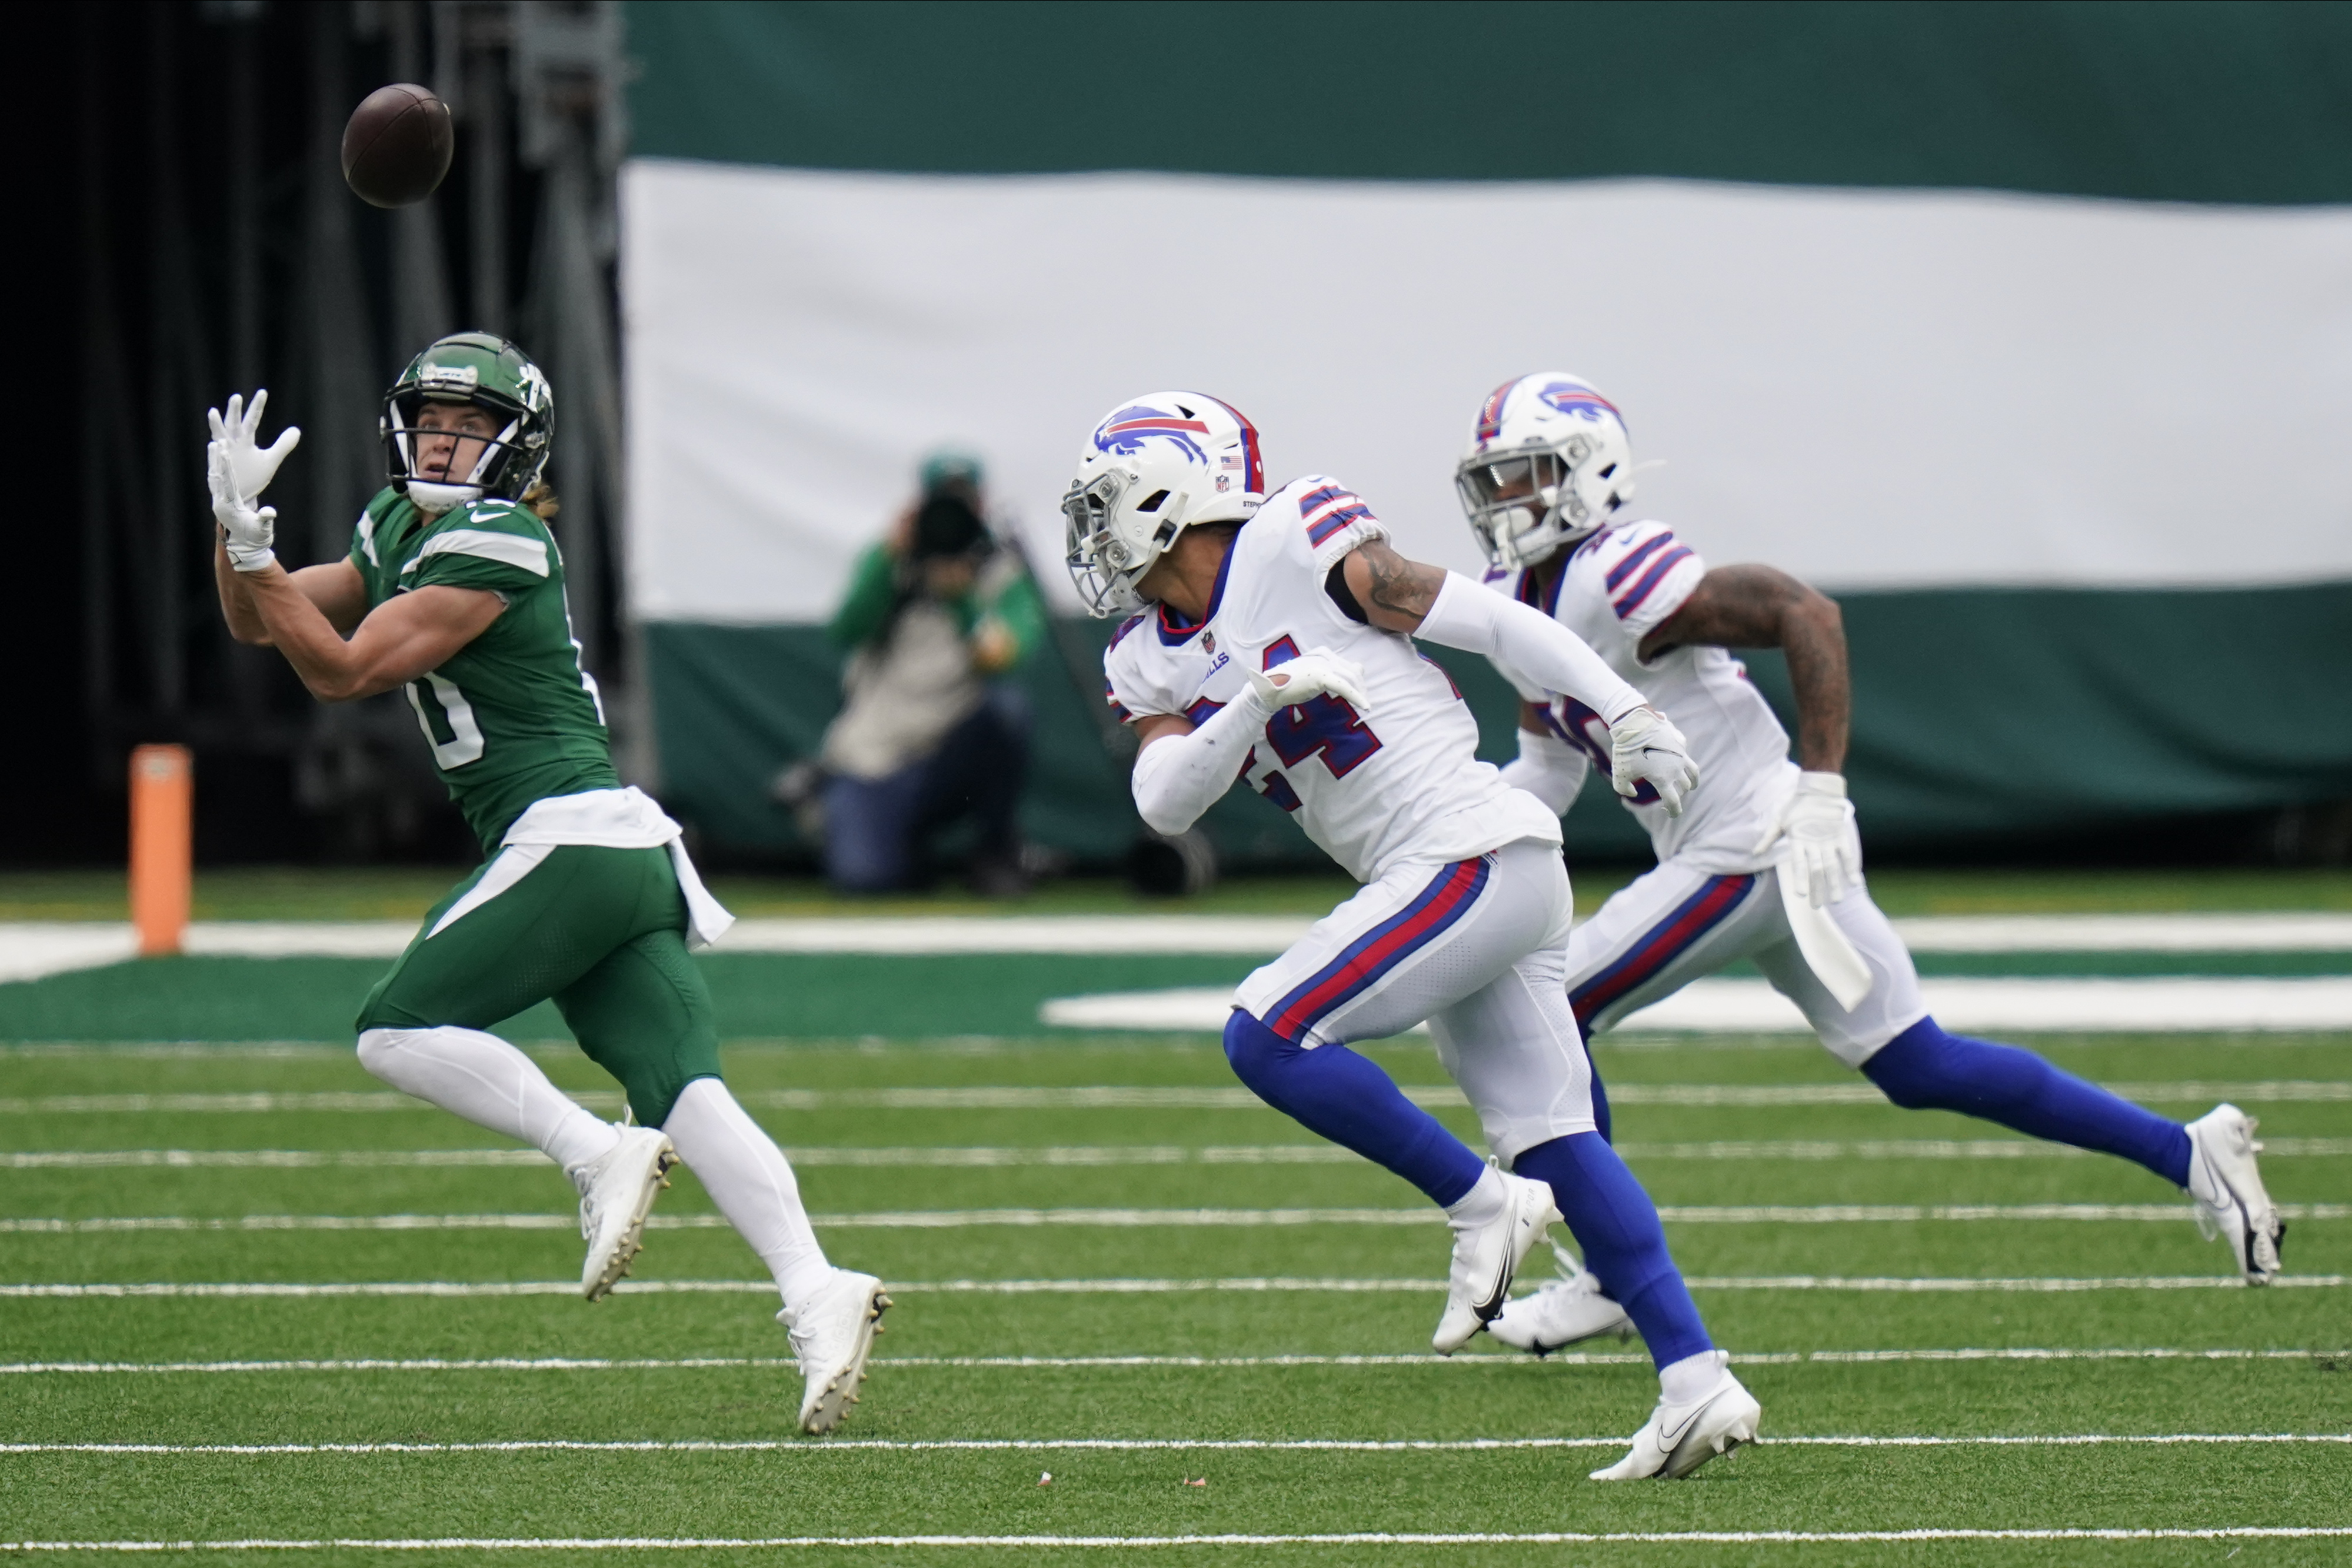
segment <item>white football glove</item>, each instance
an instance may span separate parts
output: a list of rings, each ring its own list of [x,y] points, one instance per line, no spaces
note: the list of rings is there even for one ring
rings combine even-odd
[[[207,410],[213,439],[207,445],[207,478],[215,517],[226,535],[226,549],[233,569],[244,572],[261,571],[274,561],[275,508],[255,506],[256,500],[299,443],[299,428],[289,426],[268,448],[259,447],[256,436],[268,395],[266,390],[257,391],[248,409],[238,393],[228,398],[226,417],[219,409]]]
[[[228,398],[226,417],[219,409],[207,410],[213,443],[221,447],[226,458],[228,480],[236,497],[249,503],[259,497],[283,463],[299,443],[299,427],[287,426],[269,447],[257,445],[257,431],[268,394],[265,388],[257,392],[248,409],[238,393]]]
[[[1319,646],[1266,672],[1245,671],[1252,688],[1269,709],[1302,703],[1328,694],[1349,704],[1361,716],[1370,708],[1363,690],[1364,672],[1356,663]]]
[[[1780,844],[1779,869],[1780,876],[1817,908],[1834,903],[1863,883],[1862,850],[1853,806],[1847,798],[1845,781],[1841,774],[1808,771],[1801,774],[1797,788],[1755,846],[1759,856]]]
[[[1612,786],[1621,796],[1633,798],[1643,781],[1651,783],[1670,818],[1681,816],[1685,797],[1699,782],[1699,770],[1689,755],[1688,744],[1677,728],[1659,711],[1645,706],[1630,710],[1611,726]]]
[[[241,572],[261,571],[274,561],[274,526],[277,515],[274,507],[257,507],[236,495],[231,460],[219,441],[207,445],[207,476],[215,517],[223,532],[225,549],[233,569]]]

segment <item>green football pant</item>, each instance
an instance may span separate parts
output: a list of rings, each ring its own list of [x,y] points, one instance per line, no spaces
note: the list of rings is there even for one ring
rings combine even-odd
[[[426,916],[419,935],[362,1004],[356,1029],[418,1029],[449,1025],[483,1030],[551,998],[586,1054],[620,1081],[640,1124],[660,1126],[688,1082],[720,1076],[709,992],[685,946],[686,909],[667,850],[567,845],[553,847],[526,875],[436,932],[445,915],[499,862],[497,856],[456,888]]]

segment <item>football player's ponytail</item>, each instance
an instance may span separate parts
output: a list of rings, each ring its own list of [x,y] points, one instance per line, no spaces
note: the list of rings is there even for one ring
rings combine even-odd
[[[560,500],[551,486],[543,479],[534,481],[520,499],[520,504],[530,508],[543,521],[551,521],[560,511]]]

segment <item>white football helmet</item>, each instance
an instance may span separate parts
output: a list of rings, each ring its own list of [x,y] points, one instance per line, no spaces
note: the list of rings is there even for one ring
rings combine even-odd
[[[1471,527],[1491,564],[1518,569],[1600,529],[1632,495],[1630,442],[1621,415],[1613,405],[1579,377],[1564,372],[1536,372],[1506,383],[1490,394],[1481,408],[1470,445],[1457,465],[1456,487]]]
[[[1077,472],[1061,504],[1067,519],[1067,566],[1082,600],[1097,619],[1139,607],[1134,586],[1185,528],[1201,523],[1247,518],[1263,503],[1266,488],[1257,432],[1246,418],[1220,400],[1193,392],[1161,392],[1125,401],[1097,423],[1084,449]]]

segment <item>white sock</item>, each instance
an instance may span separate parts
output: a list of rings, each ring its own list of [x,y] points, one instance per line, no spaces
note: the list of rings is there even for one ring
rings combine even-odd
[[[1711,1350],[1683,1358],[1658,1370],[1664,1403],[1676,1405],[1688,1404],[1704,1396],[1715,1385],[1721,1374],[1723,1364],[1719,1352]]]
[[[828,1278],[831,1269],[810,1226],[791,1166],[774,1142],[740,1107],[720,1080],[704,1077],[688,1082],[662,1127],[730,1223],[771,1269],[787,1309],[795,1310]]]
[[[562,1093],[527,1055],[497,1036],[454,1025],[415,1030],[373,1029],[359,1036],[358,1057],[367,1071],[394,1087],[489,1129],[534,1145],[568,1170],[602,1155],[618,1143],[619,1132]]]
[[[1455,1230],[1472,1229],[1491,1223],[1502,1215],[1507,1199],[1507,1192],[1500,1172],[1490,1164],[1483,1172],[1470,1191],[1444,1210],[1451,1225]]]

